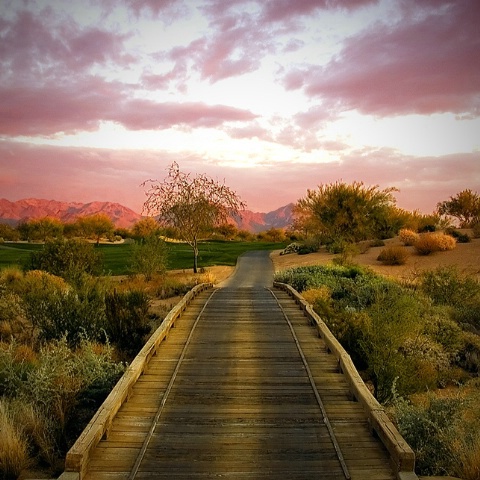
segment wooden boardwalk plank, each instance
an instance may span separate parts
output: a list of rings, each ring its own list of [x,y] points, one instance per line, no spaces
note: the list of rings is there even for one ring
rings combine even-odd
[[[314,479],[337,480],[345,478],[313,391],[305,368],[281,309],[269,291],[262,289],[221,290],[215,293],[199,321],[153,432],[135,479],[200,479],[218,477],[229,479]],[[190,331],[208,296],[205,292],[193,301],[150,362],[146,371],[135,384],[131,398],[122,406],[114,421],[108,439],[102,440],[92,455],[86,480],[127,480],[164,396]],[[361,406],[351,400],[347,382],[338,369],[338,364],[302,313],[286,293],[276,292],[284,311],[288,314],[303,350],[353,480],[394,480],[387,453],[380,443],[372,436]]]

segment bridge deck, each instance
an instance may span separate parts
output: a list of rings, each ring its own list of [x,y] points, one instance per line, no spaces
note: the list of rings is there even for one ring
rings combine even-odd
[[[213,290],[203,292],[189,306],[134,387],[132,396],[119,410],[107,439],[100,442],[91,458],[86,479],[93,480],[225,478],[232,479],[321,479],[386,480],[395,478],[386,450],[370,431],[361,406],[350,399],[348,386],[336,362],[294,301],[284,292],[274,290],[275,297],[268,289],[243,288],[235,289],[218,289],[201,311]],[[310,381],[309,370],[323,403],[347,468],[342,467]],[[307,369],[283,313],[288,315],[308,365]],[[197,318],[197,323],[180,364],[179,359]]]

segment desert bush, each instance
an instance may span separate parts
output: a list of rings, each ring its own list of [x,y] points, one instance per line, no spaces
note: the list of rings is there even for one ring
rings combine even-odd
[[[388,246],[381,251],[376,259],[385,265],[404,265],[409,257],[409,252],[404,247],[400,246]]]
[[[434,270],[427,271],[422,274],[420,285],[423,292],[427,294],[436,304],[454,306],[463,305],[471,301],[480,296],[480,283],[470,276],[462,276],[455,266],[448,266],[446,267],[440,267]]]
[[[109,341],[116,345],[123,351],[133,356],[138,352],[143,345],[145,337],[151,330],[148,320],[148,314],[150,302],[149,298],[144,291],[136,290],[121,293],[116,291],[106,294],[105,298],[106,312],[106,321],[105,330]]]
[[[368,321],[365,325],[361,343],[362,355],[368,366],[367,370],[374,385],[376,398],[381,402],[390,401],[393,383],[397,378],[397,388],[401,395],[410,394],[425,386],[425,379],[428,375],[420,375],[420,370],[415,350],[408,351],[408,344],[421,333],[422,324],[418,321],[422,316],[424,306],[420,299],[410,293],[401,289],[377,290],[375,301],[366,310]],[[411,374],[416,370],[416,375]]]
[[[453,237],[457,242],[458,243],[467,243],[471,242],[471,238],[468,234],[460,232],[461,231],[454,229],[456,228],[447,228],[444,233],[449,235]]]
[[[23,330],[24,326],[20,320],[20,318],[23,313],[20,297],[16,294],[0,283],[0,341],[7,340],[19,330]]]
[[[472,233],[474,238],[480,238],[480,220],[479,222],[475,222],[472,226]]]
[[[23,272],[17,267],[6,267],[0,270],[0,284],[7,286],[13,285],[19,282],[23,277]]]
[[[65,278],[71,281],[76,281],[85,274],[96,275],[102,272],[103,259],[102,254],[91,244],[84,240],[74,239],[63,240],[64,239],[47,240],[42,250],[32,253],[26,268],[32,270],[42,270],[57,276]]]
[[[480,471],[480,417],[478,409],[474,407],[479,402],[478,386],[473,385],[475,381],[470,384],[457,390],[455,394],[437,394],[430,392],[417,398],[414,404],[395,394],[393,405],[393,415],[401,433],[414,450],[416,455],[416,472],[421,475],[449,475],[461,478],[465,480],[478,480]]]
[[[464,344],[464,333],[457,323],[450,318],[448,309],[431,307],[425,314],[423,318],[424,320],[423,333],[443,347],[444,350],[452,360],[456,358]]]
[[[349,243],[349,242],[342,238],[334,238],[327,242],[326,244],[326,248],[327,252],[334,254],[339,254],[343,253]]]
[[[317,288],[311,288],[304,291],[302,295],[306,301],[313,305],[319,301],[325,301],[329,299],[331,294],[330,290],[325,286],[321,286]]]
[[[147,281],[151,279],[153,275],[157,275],[165,273],[167,267],[168,255],[168,251],[166,242],[157,236],[151,235],[135,243],[132,247],[132,252],[130,268],[133,273],[144,275]]]
[[[381,247],[385,246],[385,241],[381,239],[375,239],[368,242],[368,246],[373,248],[376,247]]]
[[[402,241],[405,246],[413,246],[417,242],[419,238],[419,234],[412,230],[408,229],[401,229],[399,232],[399,236],[401,241]]]
[[[453,250],[456,246],[456,242],[454,238],[449,235],[446,235],[442,233],[425,233],[421,235],[415,244],[415,248],[416,252],[420,255],[428,255],[432,253],[442,251]]]
[[[4,399],[0,399],[0,474],[4,480],[16,480],[23,469],[31,464],[28,449],[28,444],[26,436],[22,430],[21,426],[16,422],[11,411],[10,402]]]
[[[112,360],[113,350],[108,346],[100,346],[84,339],[76,351],[71,350],[68,346],[66,338],[43,346],[34,362],[28,363],[18,355],[18,345],[14,343],[0,348],[1,383],[2,395],[17,400],[25,405],[30,405],[35,411],[16,416],[16,424],[29,434],[30,447],[41,455],[44,461],[51,461],[66,448],[66,435],[72,428],[66,428],[69,422],[78,423],[75,411],[81,398],[90,396],[90,390],[100,391],[103,400],[125,368]],[[37,418],[38,424],[35,424],[33,416]]]
[[[468,372],[470,372],[478,376],[480,372],[480,336],[476,334],[469,332],[465,332],[462,337],[462,344],[459,350],[457,363]]]
[[[333,263],[337,265],[347,266],[353,264],[354,257],[360,253],[359,247],[355,244],[351,243],[347,243],[337,257],[334,256]]]
[[[460,437],[455,444],[456,455],[458,460],[457,465],[456,475],[465,480],[478,480],[480,477],[480,437],[477,432],[472,434],[467,437]]]
[[[31,371],[35,369],[36,361],[36,355],[32,354],[27,357],[23,354],[19,354],[19,350],[26,348],[14,340],[9,343],[0,343],[0,396],[14,397],[20,391],[22,384],[28,377]]]
[[[71,346],[77,346],[84,335],[92,339],[100,338],[105,322],[105,315],[104,288],[100,281],[92,278],[84,277],[79,285],[73,288],[61,283],[61,279],[42,272],[40,278],[43,289],[28,289],[22,296],[26,316],[31,323],[38,331],[39,339],[43,341],[58,340],[65,337]]]
[[[422,475],[453,475],[456,462],[456,455],[452,447],[455,441],[458,432],[455,420],[458,419],[463,405],[461,400],[457,398],[443,398],[437,397],[432,394],[428,398],[426,405],[414,405],[401,398],[396,397],[394,403],[394,415],[400,432],[410,446],[414,449],[416,456],[416,471]]]

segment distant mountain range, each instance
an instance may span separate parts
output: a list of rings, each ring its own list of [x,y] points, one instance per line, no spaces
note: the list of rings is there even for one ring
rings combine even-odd
[[[5,223],[14,226],[23,221],[42,218],[47,216],[57,218],[63,222],[70,222],[79,217],[102,213],[107,215],[117,227],[130,228],[143,216],[118,203],[106,202],[92,202],[88,203],[68,202],[30,198],[12,202],[5,199],[0,199],[0,223]],[[283,228],[291,225],[293,203],[267,213],[261,213],[244,210],[239,217],[232,219],[236,224],[237,228],[256,233],[272,228]]]

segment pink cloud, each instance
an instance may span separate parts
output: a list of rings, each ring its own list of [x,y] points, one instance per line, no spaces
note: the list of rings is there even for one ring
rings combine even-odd
[[[256,116],[248,111],[222,105],[207,105],[199,102],[181,103],[157,103],[152,101],[128,98],[125,85],[114,82],[108,82],[96,77],[78,78],[69,85],[55,85],[35,88],[19,87],[0,88],[0,133],[6,135],[50,135],[60,132],[71,133],[82,130],[91,131],[97,129],[100,121],[114,121],[134,130],[143,129],[165,129],[178,125],[185,125],[193,127],[217,127],[226,122],[252,120]]]
[[[17,85],[26,81],[38,84],[44,82],[51,82],[62,75],[80,72],[96,64],[105,64],[109,62],[124,65],[128,65],[134,61],[133,57],[125,52],[123,43],[128,36],[93,28],[82,28],[72,20],[61,20],[55,17],[51,10],[47,9],[39,15],[26,11],[20,11],[13,20],[9,21],[2,19],[0,26],[0,56],[1,76],[4,83],[8,81]]]
[[[143,129],[163,129],[178,125],[185,125],[191,127],[201,127],[212,128],[217,127],[226,122],[247,121],[256,118],[254,114],[248,111],[222,105],[207,105],[199,102],[179,103],[164,103],[160,104],[146,100],[138,100],[133,99],[125,102],[123,111],[114,113],[110,118],[124,125],[126,128],[134,130]]]
[[[480,116],[480,63],[478,57],[480,42],[478,27],[480,20],[480,4],[474,0],[461,2],[444,2],[443,8],[436,2],[436,8],[424,11],[422,15],[410,16],[394,26],[376,24],[367,30],[347,40],[341,53],[325,67],[314,66],[292,70],[285,78],[285,86],[290,89],[303,87],[308,95],[323,98],[327,107],[344,110],[357,109],[362,112],[381,116],[413,113],[428,114],[440,112],[452,112]]]
[[[80,78],[68,85],[50,85],[43,87],[0,87],[0,133],[6,135],[49,135],[61,132],[71,133],[81,130],[93,130],[97,128],[100,120],[105,119],[114,104],[120,101],[121,95],[119,85],[107,83],[100,79],[92,77],[88,78]]]
[[[297,0],[293,2],[290,0],[278,0],[274,2],[266,2],[263,13],[264,20],[269,22],[289,20],[293,17],[311,15],[318,10],[329,10],[338,9],[353,10],[371,4],[378,3],[378,0]]]
[[[106,12],[109,13],[115,8],[122,4],[127,8],[133,12],[136,17],[144,16],[145,17],[150,17],[161,20],[167,23],[173,19],[179,17],[187,12],[189,7],[184,0],[97,0],[102,4]]]
[[[262,59],[266,54],[276,52],[276,47],[274,39],[275,34],[271,31],[265,29],[256,24],[255,18],[246,13],[228,15],[223,13],[211,21],[210,28],[212,34],[207,37],[197,39],[193,41],[186,47],[176,47],[168,54],[168,58],[175,62],[175,69],[180,72],[186,72],[185,66],[188,65],[199,73],[202,79],[208,79],[212,84],[226,78],[237,76],[250,72],[258,68]]]

